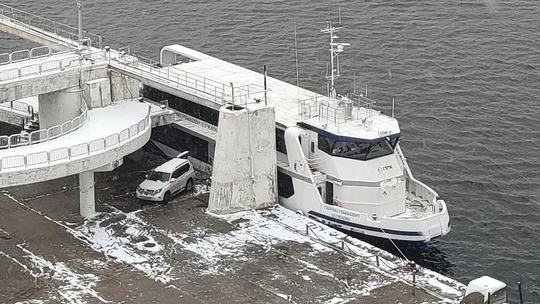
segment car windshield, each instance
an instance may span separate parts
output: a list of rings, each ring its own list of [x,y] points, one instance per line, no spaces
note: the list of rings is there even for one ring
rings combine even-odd
[[[153,171],[148,175],[147,179],[152,181],[156,181],[165,182],[169,181],[170,177],[170,173],[168,173],[157,171]]]

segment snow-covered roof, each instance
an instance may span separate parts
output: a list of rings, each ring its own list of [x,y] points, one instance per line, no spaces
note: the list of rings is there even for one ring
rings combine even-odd
[[[175,169],[184,164],[188,162],[188,159],[174,158],[157,167],[154,171],[169,173],[172,173]]]
[[[472,280],[468,285],[465,296],[474,293],[478,292],[484,296],[484,300],[487,301],[488,297],[488,293],[493,295],[496,292],[506,287],[506,284],[491,277],[487,276],[482,276],[482,277]]]

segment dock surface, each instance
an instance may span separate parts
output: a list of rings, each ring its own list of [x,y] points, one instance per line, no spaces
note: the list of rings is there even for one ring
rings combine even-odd
[[[143,204],[134,197],[135,186],[144,178],[145,172],[164,161],[144,148],[126,158],[123,166],[112,172],[96,173],[97,216],[87,220],[79,216],[77,179],[75,176],[0,191],[0,281],[0,303],[268,303],[456,303],[462,292],[464,285],[421,268],[413,285],[410,271],[404,268],[402,261],[383,251],[280,207],[261,211],[247,211],[227,216],[216,216],[205,212],[208,197],[205,185],[198,185],[194,192],[180,195],[167,205]]]

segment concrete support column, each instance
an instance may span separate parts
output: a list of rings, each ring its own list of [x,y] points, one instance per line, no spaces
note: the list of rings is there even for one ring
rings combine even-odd
[[[94,171],[87,171],[79,174],[79,180],[80,202],[80,211],[81,215],[85,217],[89,217],[95,214],[95,200],[94,177]]]
[[[139,97],[140,93],[140,87],[143,85],[140,81],[117,72],[113,71],[109,71],[111,97],[110,97],[112,101],[120,101],[126,99],[135,98]]]
[[[275,137],[275,118],[274,109],[263,104],[249,104],[247,108],[229,105],[223,106],[220,110],[219,124],[213,165],[212,180],[208,210],[217,213],[225,213],[249,209],[259,209],[272,206],[276,203],[277,197]]]
[[[74,87],[58,91],[38,95],[38,103],[39,113],[40,129],[47,129],[55,125],[59,125],[80,115],[80,109],[82,105],[82,95],[80,87]]]

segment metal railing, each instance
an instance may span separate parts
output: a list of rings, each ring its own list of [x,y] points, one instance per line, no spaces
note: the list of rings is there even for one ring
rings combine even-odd
[[[102,49],[102,36],[86,31],[83,32],[84,37],[79,37],[77,28],[32,14],[6,5],[0,4],[0,15],[7,17],[11,21],[20,25],[26,26],[44,35],[48,34],[48,33],[56,35],[57,43],[61,42],[60,36],[72,40],[77,41],[81,38],[85,38],[86,41],[89,41],[87,45]]]
[[[201,76],[177,69],[172,66],[162,67],[158,61],[157,61],[133,54],[119,53],[118,58],[113,55],[108,56],[109,64],[120,63],[116,67],[148,79],[153,79],[167,85],[179,88],[180,86],[192,89],[197,93],[202,93],[214,99],[214,101],[223,103],[230,94],[227,94],[227,90],[231,91],[230,86]]]
[[[69,46],[61,45],[60,44],[53,46],[42,46],[33,48],[29,50],[21,50],[15,51],[11,53],[4,53],[0,54],[0,65],[4,65],[8,64],[37,58],[41,58],[48,57],[53,55],[69,53],[71,50]]]
[[[129,47],[126,47],[117,53],[112,50],[108,57],[109,64],[117,62],[120,64],[117,68],[121,68],[136,75],[149,79],[153,78],[163,84],[170,85],[176,88],[182,87],[192,89],[196,96],[203,94],[211,100],[222,104],[229,103],[239,105],[244,105],[257,102],[264,101],[264,88],[256,84],[250,84],[237,87],[231,84],[228,85],[196,74],[181,70],[173,66],[161,66],[160,62],[131,53]]]
[[[371,118],[373,107],[376,103],[376,101],[369,99],[362,94],[357,94],[353,93],[351,96],[334,98],[318,94],[311,98],[299,101],[298,108],[299,115],[304,119],[309,119],[314,117],[318,117],[322,119],[326,119],[331,122],[337,122],[353,120],[357,120],[362,112]]]
[[[119,132],[106,137],[78,144],[68,147],[63,147],[47,151],[38,152],[25,155],[20,155],[5,157],[0,160],[0,170],[19,168],[47,164],[51,164],[58,161],[69,159],[74,159],[120,146],[130,139],[145,131],[150,125],[150,110],[147,115],[137,123]]]
[[[99,51],[81,55],[73,55],[73,57],[51,60],[40,63],[32,64],[18,68],[5,69],[0,71],[0,81],[6,81],[34,75],[40,75],[46,72],[60,71],[66,68],[76,66],[80,67],[84,62],[88,61],[93,62],[97,60],[104,60],[104,51]]]
[[[9,110],[10,111],[20,112],[26,114],[32,118],[33,119],[37,113],[34,110],[33,106],[23,102],[19,101],[9,101],[11,102],[0,103],[0,108],[4,108]]]
[[[37,130],[27,134],[16,134],[8,136],[0,136],[0,149],[6,149],[35,144],[54,139],[74,131],[81,127],[86,121],[88,117],[88,108],[86,103],[83,98],[81,110],[81,114],[74,118],[61,124],[45,129]]]

